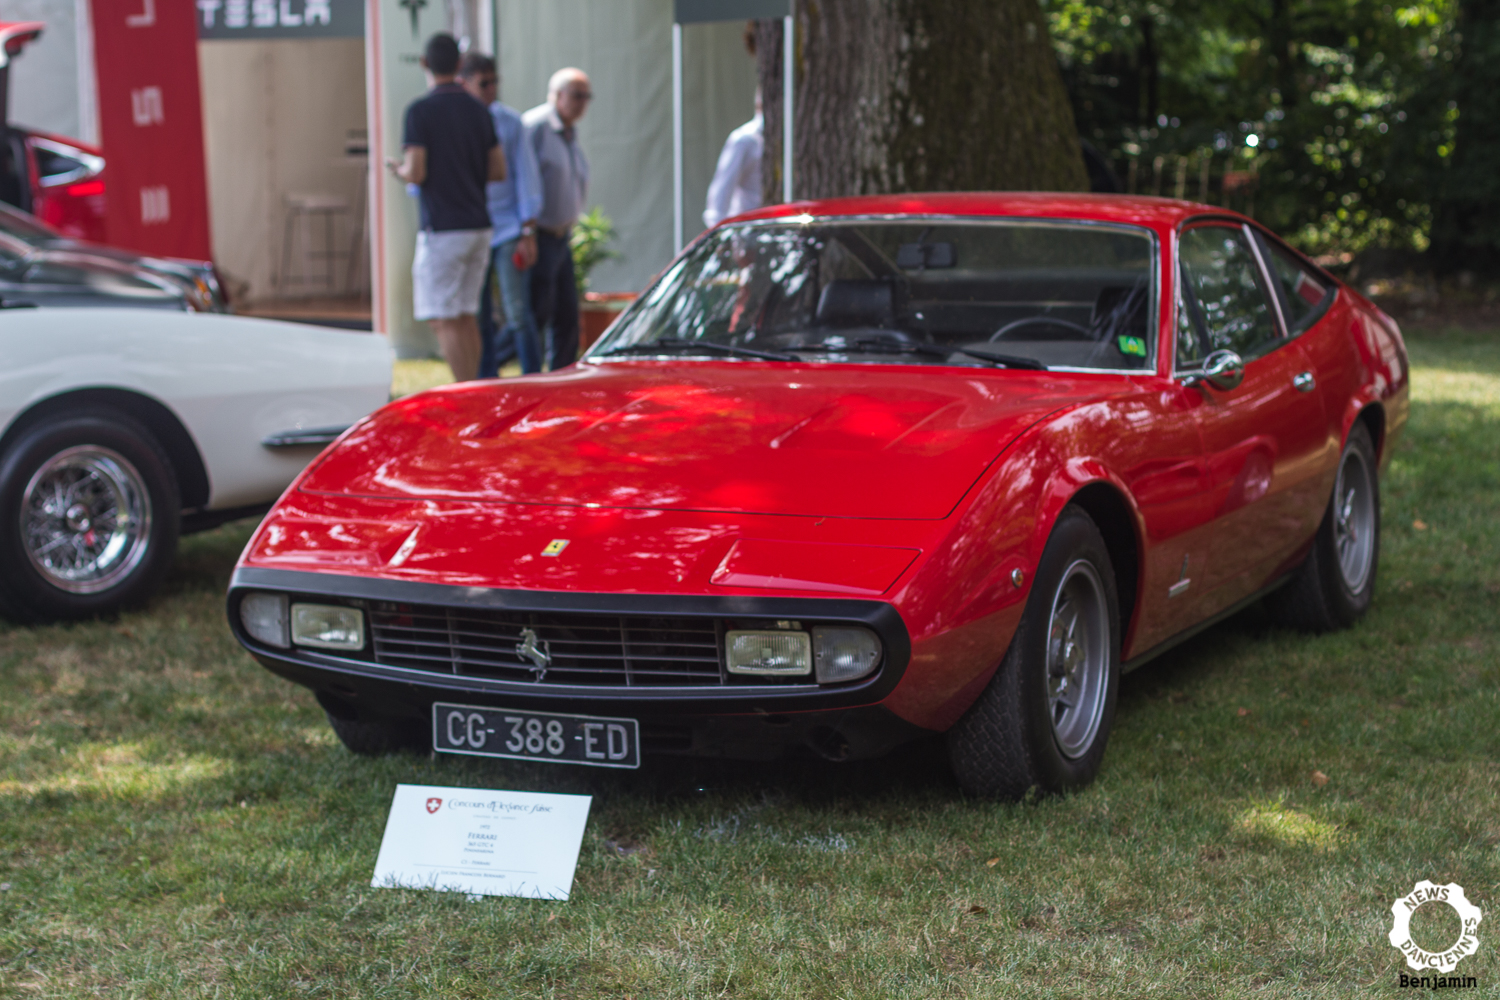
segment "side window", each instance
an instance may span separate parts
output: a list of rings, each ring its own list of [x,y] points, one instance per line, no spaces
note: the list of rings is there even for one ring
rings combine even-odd
[[[1179,353],[1178,366],[1186,368],[1212,351],[1230,349],[1246,359],[1265,353],[1280,339],[1268,299],[1263,288],[1257,261],[1244,231],[1236,226],[1210,225],[1185,229],[1178,244],[1182,286],[1178,338],[1179,352],[1187,339],[1196,344],[1196,353],[1187,360]]]
[[[1259,241],[1279,295],[1289,336],[1296,336],[1311,327],[1326,312],[1334,297],[1334,286],[1308,268],[1283,248],[1260,236]]]

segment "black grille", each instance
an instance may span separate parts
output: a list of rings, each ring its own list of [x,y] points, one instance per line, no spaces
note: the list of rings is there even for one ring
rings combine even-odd
[[[377,603],[369,607],[374,659],[382,664],[464,676],[566,685],[623,686],[719,685],[728,682],[720,662],[720,631],[714,619],[510,612],[423,605]],[[520,650],[529,631],[549,661],[544,672]]]

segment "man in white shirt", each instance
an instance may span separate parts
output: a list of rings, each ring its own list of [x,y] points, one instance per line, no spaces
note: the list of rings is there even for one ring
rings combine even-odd
[[[703,218],[706,227],[711,228],[724,219],[760,207],[762,202],[761,181],[761,166],[763,154],[763,119],[760,94],[757,90],[755,102],[756,113],[753,119],[732,132],[723,147],[708,193]]]

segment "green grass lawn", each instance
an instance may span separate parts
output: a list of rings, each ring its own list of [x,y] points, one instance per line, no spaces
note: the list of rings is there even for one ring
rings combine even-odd
[[[223,621],[223,594],[246,524],[187,540],[170,584],[149,610],[109,622],[0,632],[0,996],[222,997],[1080,997],[1111,996],[1336,997],[1392,994],[1405,963],[1387,941],[1391,903],[1421,879],[1459,882],[1486,912],[1479,953],[1458,966],[1481,985],[1463,995],[1500,995],[1500,396],[1500,337],[1452,332],[1412,337],[1416,407],[1386,482],[1382,574],[1372,614],[1354,631],[1314,639],[1273,628],[1252,608],[1127,678],[1102,779],[1081,794],[1022,806],[966,800],[946,774],[938,746],[855,765],[739,765],[657,759],[635,774],[415,756],[358,760],[335,742],[311,696],[263,671],[234,644]],[[369,888],[386,809],[397,782],[574,792],[595,796],[571,902],[558,903]],[[1419,944],[1438,950],[1458,934],[1452,910],[1422,907],[1413,924]]]
[[[446,362],[436,359],[410,359],[395,361],[393,365],[392,398],[397,398],[452,382],[452,374]],[[500,377],[515,377],[521,374],[519,363],[513,360],[500,368]]]

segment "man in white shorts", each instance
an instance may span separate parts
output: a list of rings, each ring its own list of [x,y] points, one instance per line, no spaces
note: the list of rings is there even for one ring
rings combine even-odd
[[[451,34],[438,33],[427,42],[422,63],[433,89],[406,108],[402,160],[388,159],[386,164],[401,181],[419,186],[421,223],[413,265],[414,313],[417,319],[429,322],[456,381],[476,378],[482,345],[476,318],[489,256],[490,222],[486,200],[486,183],[506,178],[506,162],[487,109],[458,83],[459,47]]]

